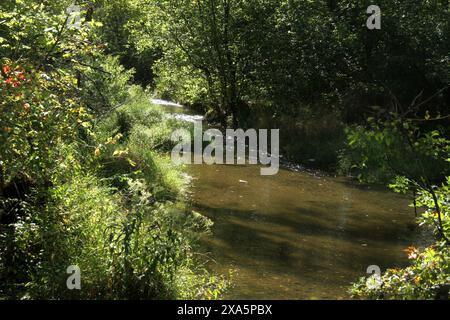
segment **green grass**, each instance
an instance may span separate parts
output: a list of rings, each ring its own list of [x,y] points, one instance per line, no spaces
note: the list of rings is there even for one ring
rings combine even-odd
[[[211,275],[196,261],[194,248],[200,235],[207,232],[213,223],[205,217],[191,211],[188,205],[187,189],[190,180],[181,167],[172,164],[169,154],[172,144],[170,137],[172,131],[182,124],[168,118],[163,112],[152,105],[143,93],[135,93],[130,102],[114,111],[107,117],[101,118],[90,129],[84,140],[70,145],[61,145],[61,162],[52,174],[51,188],[36,190],[21,202],[21,213],[17,221],[7,229],[2,226],[0,241],[1,248],[0,257],[0,297],[8,299],[217,299],[226,288],[227,282],[224,278]],[[66,286],[67,277],[66,270],[69,265],[78,265],[81,270],[82,290],[68,290]]]

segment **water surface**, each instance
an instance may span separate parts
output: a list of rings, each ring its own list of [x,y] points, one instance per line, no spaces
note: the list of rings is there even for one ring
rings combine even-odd
[[[214,221],[213,234],[202,240],[204,248],[214,260],[209,266],[216,272],[227,273],[230,268],[236,271],[233,278],[234,286],[226,298],[239,299],[331,299],[349,298],[347,291],[351,282],[365,274],[368,265],[378,265],[383,270],[390,267],[405,265],[407,261],[403,249],[414,242],[414,233],[406,227],[414,221],[414,214],[408,207],[409,200],[385,190],[377,190],[352,184],[348,179],[319,177],[306,173],[282,170],[275,176],[260,176],[259,166],[201,165],[191,165],[190,171],[194,178],[193,187],[193,197],[196,209]]]
[[[407,226],[414,223],[414,213],[408,206],[410,200],[384,189],[358,185],[345,178],[331,178],[304,172],[297,172],[283,169],[275,176],[260,176],[260,166],[216,165],[191,165],[188,169],[193,178],[192,193],[195,209],[210,218],[214,223],[212,234],[202,239],[202,247],[211,259],[209,266],[213,271],[223,274],[234,271],[233,281],[234,285],[225,298],[234,299],[349,299],[347,291],[353,281],[364,275],[369,265],[378,265],[382,271],[397,266],[404,266],[407,262],[404,248],[416,242],[415,235]],[[184,114],[184,109],[177,105],[168,105],[170,111],[186,121],[199,120],[191,114]]]

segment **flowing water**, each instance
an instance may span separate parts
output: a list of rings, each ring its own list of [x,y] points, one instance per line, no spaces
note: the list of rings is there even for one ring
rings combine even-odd
[[[225,298],[234,299],[349,299],[347,291],[352,281],[365,274],[369,265],[377,265],[382,269],[404,266],[407,262],[403,249],[416,242],[415,233],[408,228],[414,222],[414,214],[408,206],[410,200],[383,189],[358,185],[345,178],[331,178],[305,172],[298,172],[282,169],[276,176],[260,176],[260,166],[248,165],[192,165],[188,169],[193,178],[192,196],[196,210],[210,218],[214,223],[212,234],[202,240],[203,251],[212,259],[208,266],[216,273],[226,274],[233,269],[233,286]],[[183,109],[177,105],[170,110],[177,113],[179,118],[191,119],[192,115],[183,115]]]

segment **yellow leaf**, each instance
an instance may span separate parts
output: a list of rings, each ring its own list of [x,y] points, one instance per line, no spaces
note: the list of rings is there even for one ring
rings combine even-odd
[[[130,159],[128,158],[127,160],[129,164],[133,167],[137,166],[136,165],[136,163]]]

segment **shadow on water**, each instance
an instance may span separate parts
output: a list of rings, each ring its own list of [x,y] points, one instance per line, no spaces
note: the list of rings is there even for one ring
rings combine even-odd
[[[216,263],[210,263],[214,271],[225,273],[230,269],[235,270],[234,287],[226,297],[240,299],[281,299],[348,298],[347,290],[351,282],[362,276],[369,265],[378,265],[383,269],[406,264],[404,248],[414,242],[414,234],[405,227],[414,217],[407,206],[408,200],[385,191],[366,190],[349,186],[337,179],[317,177],[302,173],[283,170],[275,177],[260,177],[258,166],[201,166],[190,166],[194,179],[193,194],[196,210],[210,217],[215,223],[212,235],[203,240],[203,250],[210,252]]]
[[[202,248],[212,260],[209,266],[215,272],[227,274],[230,269],[235,271],[232,281],[234,285],[225,298],[238,299],[349,299],[347,292],[352,282],[364,275],[369,265],[378,265],[382,270],[407,264],[404,248],[418,242],[416,234],[406,227],[414,222],[414,213],[408,206],[410,199],[389,192],[384,188],[355,184],[349,179],[335,178],[299,171],[290,171],[283,169],[275,176],[260,176],[260,166],[222,165],[193,165],[188,168],[193,178],[192,193],[195,209],[214,221],[213,234],[202,239]],[[199,117],[176,104],[168,104],[164,101],[155,101],[167,111],[184,121],[193,121]]]

